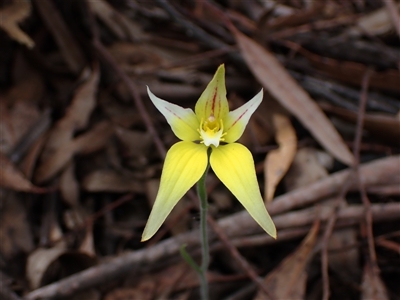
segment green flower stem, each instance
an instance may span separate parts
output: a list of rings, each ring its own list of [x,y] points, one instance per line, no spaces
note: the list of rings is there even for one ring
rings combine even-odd
[[[200,282],[201,294],[202,300],[208,300],[208,289],[207,272],[209,264],[210,257],[209,252],[209,247],[207,227],[207,209],[208,211],[207,193],[205,183],[207,173],[209,169],[209,165],[208,165],[203,175],[200,179],[197,184],[197,190],[198,196],[200,200],[200,231],[201,235],[202,257],[201,271],[199,274],[200,278]]]

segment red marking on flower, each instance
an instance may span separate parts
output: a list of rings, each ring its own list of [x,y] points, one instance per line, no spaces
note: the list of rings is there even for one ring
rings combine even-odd
[[[212,101],[211,111],[214,116],[215,107],[215,105],[217,94],[217,86],[214,91],[214,93]]]
[[[181,119],[181,117],[167,107],[164,108],[178,118]]]
[[[244,111],[233,123],[230,127],[229,129],[233,127],[243,116],[248,110],[248,109]]]

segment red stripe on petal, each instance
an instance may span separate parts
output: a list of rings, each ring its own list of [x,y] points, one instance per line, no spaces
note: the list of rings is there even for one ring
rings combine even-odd
[[[211,112],[214,116],[215,107],[215,104],[218,91],[218,90],[217,86],[214,91],[213,99],[212,100]]]

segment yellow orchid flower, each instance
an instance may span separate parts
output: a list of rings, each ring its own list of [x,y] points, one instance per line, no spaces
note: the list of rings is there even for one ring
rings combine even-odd
[[[276,228],[266,209],[258,186],[252,154],[245,146],[235,143],[241,136],[251,116],[262,101],[263,94],[262,90],[250,101],[233,111],[229,111],[225,85],[225,67],[221,65],[197,102],[194,113],[192,109],[186,109],[158,98],[147,88],[149,96],[154,105],[165,117],[175,135],[181,140],[172,146],[167,153],[161,177],[160,187],[153,207],[142,236],[142,242],[150,239],[158,230],[176,204],[183,196],[203,175],[209,163],[215,174],[241,203],[258,224],[270,235],[276,239]],[[209,157],[207,152],[211,146],[211,153]]]

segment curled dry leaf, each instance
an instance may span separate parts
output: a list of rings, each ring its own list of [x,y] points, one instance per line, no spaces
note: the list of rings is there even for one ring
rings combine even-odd
[[[314,224],[310,231],[298,249],[290,255],[276,268],[265,278],[265,283],[273,299],[305,299],[306,284],[307,278],[307,273],[306,268],[311,257],[315,246],[319,229],[319,223],[314,223]],[[259,300],[263,299],[264,294],[260,290],[255,299]]]
[[[31,9],[31,5],[30,1],[14,1],[14,3],[0,10],[0,26],[11,38],[20,43],[30,48],[34,47],[34,43],[32,39],[23,31],[19,28],[18,23],[22,21],[30,15]]]
[[[95,265],[97,260],[83,252],[71,251],[67,251],[64,246],[60,244],[57,246],[49,249],[39,248],[30,254],[27,261],[26,273],[29,284],[32,289],[36,289],[53,281],[61,276],[64,277],[80,271]]]
[[[28,258],[27,265],[27,278],[32,289],[36,289],[36,288],[40,287],[42,278],[49,265],[58,257],[66,251],[61,247],[55,247],[50,249],[46,249],[40,248],[31,253]]]
[[[265,182],[266,192],[265,197],[265,201],[268,202],[272,201],[276,188],[280,181],[286,173],[290,166],[295,156],[297,147],[297,140],[295,131],[288,117],[281,114],[275,114],[273,117],[273,121],[276,133],[275,134],[275,139],[279,147],[279,148],[268,153],[264,162]]]
[[[45,192],[46,189],[38,187],[32,184],[23,174],[7,157],[0,153],[0,186],[6,188],[11,189],[17,191],[38,193]]]
[[[290,75],[273,54],[250,38],[235,29],[233,32],[243,56],[252,72],[262,85],[288,110],[299,119],[302,123],[322,145],[328,151],[336,158],[340,161],[348,165],[352,165],[354,160],[353,156],[341,137],[332,124],[315,102],[310,97],[304,90]]]

